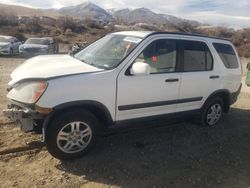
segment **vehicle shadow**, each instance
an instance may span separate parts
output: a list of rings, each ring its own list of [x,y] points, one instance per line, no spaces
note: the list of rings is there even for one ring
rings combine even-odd
[[[17,54],[16,54],[11,56],[9,55],[0,55],[0,58],[5,58],[8,59],[6,58],[11,59],[28,59],[24,57]]]
[[[222,121],[218,126],[211,128],[200,127],[192,122],[188,121],[172,125],[170,125],[165,122],[155,122],[151,125],[156,128],[151,128],[129,131],[110,135],[102,138],[96,148],[89,154],[83,158],[72,161],[63,161],[56,167],[59,169],[86,179],[90,181],[112,186],[131,187],[246,187],[250,186],[250,110],[244,110],[233,108],[230,113],[226,115]]]

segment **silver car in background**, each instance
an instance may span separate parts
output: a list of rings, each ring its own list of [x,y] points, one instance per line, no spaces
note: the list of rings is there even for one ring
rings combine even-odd
[[[25,43],[19,46],[19,51],[20,55],[26,57],[30,57],[39,55],[54,54],[59,53],[58,44],[53,38],[49,37],[44,37],[46,38],[31,38],[27,39]]]
[[[11,56],[15,54],[18,54],[19,52],[19,47],[22,43],[16,38],[11,36],[1,36],[0,34],[0,55],[11,55]]]

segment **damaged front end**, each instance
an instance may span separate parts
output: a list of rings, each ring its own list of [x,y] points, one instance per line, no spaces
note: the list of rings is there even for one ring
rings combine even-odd
[[[7,117],[14,122],[15,122],[20,126],[22,131],[27,132],[28,132],[36,130],[42,130],[42,124],[43,120],[47,114],[51,112],[51,109],[43,108],[40,107],[36,105],[36,103],[40,98],[43,94],[48,86],[47,82],[43,80],[29,80],[31,81],[21,82],[17,83],[13,85],[8,89],[9,91],[7,95],[10,101],[8,108],[3,110],[3,115]],[[40,131],[35,131],[38,132],[42,132]]]
[[[35,108],[33,108],[29,106],[25,106],[16,102],[10,102],[12,103],[8,105],[8,108],[3,110],[3,112],[4,116],[8,117],[11,121],[15,122],[19,127],[20,125],[21,130],[25,132],[29,132],[32,131],[39,126],[43,126],[38,124],[40,121],[41,123],[45,116],[42,114],[36,111]]]

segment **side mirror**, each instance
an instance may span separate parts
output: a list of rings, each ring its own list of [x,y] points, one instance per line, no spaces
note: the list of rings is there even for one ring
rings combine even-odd
[[[250,63],[248,63],[247,66],[247,70],[250,70]]]
[[[133,64],[131,69],[130,70],[130,74],[133,75],[140,76],[149,75],[150,73],[150,67],[147,63],[141,62],[137,62]]]

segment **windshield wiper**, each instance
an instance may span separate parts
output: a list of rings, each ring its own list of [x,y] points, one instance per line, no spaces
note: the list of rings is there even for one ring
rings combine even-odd
[[[104,66],[100,66],[96,64],[89,62],[83,61],[85,60],[80,59],[80,61],[84,63],[92,66],[98,68],[107,70],[105,69],[108,69]]]

